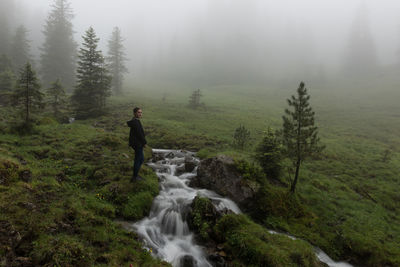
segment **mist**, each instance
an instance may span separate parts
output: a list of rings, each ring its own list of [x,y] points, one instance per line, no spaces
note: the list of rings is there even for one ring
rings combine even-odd
[[[125,78],[125,87],[130,88],[130,82],[151,80],[161,82],[165,81],[196,86],[203,86],[225,84],[262,84],[290,82],[303,80],[321,84],[330,80],[346,79],[354,81],[380,77],[386,73],[396,72],[400,61],[400,20],[398,16],[400,9],[400,2],[393,0],[372,0],[368,1],[352,0],[321,1],[315,0],[296,1],[292,0],[275,1],[253,0],[167,0],[132,1],[124,0],[107,1],[103,0],[70,1],[75,16],[73,20],[76,41],[79,45],[82,41],[81,35],[92,25],[100,39],[100,47],[107,54],[107,42],[115,25],[121,28],[127,55],[129,72]],[[29,31],[33,57],[38,60],[40,54],[40,47],[43,43],[43,27],[52,1],[42,0],[16,0],[7,12],[11,30],[23,23]]]

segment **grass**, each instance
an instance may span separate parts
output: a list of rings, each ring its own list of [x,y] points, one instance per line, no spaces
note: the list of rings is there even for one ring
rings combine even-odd
[[[154,258],[144,249],[136,234],[127,232],[114,222],[117,217],[129,220],[137,220],[147,215],[150,209],[153,198],[158,194],[158,179],[148,167],[144,166],[140,172],[146,180],[134,183],[130,182],[132,171],[133,152],[128,147],[124,136],[97,125],[95,120],[77,122],[73,124],[59,124],[47,118],[51,122],[35,126],[34,134],[22,136],[12,134],[6,129],[0,137],[1,146],[0,153],[0,221],[15,230],[22,239],[10,243],[10,232],[0,234],[0,245],[1,265],[11,265],[16,256],[27,258],[30,263],[37,266],[126,266],[130,264],[134,266],[170,266]],[[147,148],[145,157],[149,159],[151,152]],[[3,109],[3,120],[9,110]]]
[[[336,259],[346,260],[367,266],[396,266],[400,264],[400,249],[397,245],[400,241],[400,206],[398,189],[400,184],[398,173],[400,165],[400,125],[399,108],[396,104],[399,94],[389,88],[379,93],[370,89],[358,94],[346,94],[345,90],[331,92],[326,89],[318,91],[309,90],[312,97],[311,104],[316,112],[321,139],[326,148],[320,158],[308,161],[302,166],[297,192],[300,202],[308,212],[310,219],[286,218],[282,216],[265,216],[263,223],[268,227],[289,232],[305,239],[325,250],[330,256]],[[206,109],[192,110],[185,106],[192,90],[163,89],[170,90],[166,102],[161,101],[162,94],[157,95],[153,90],[143,88],[135,91],[135,97],[141,101],[134,104],[143,107],[144,113],[143,123],[149,134],[150,143],[167,148],[183,148],[199,150],[199,156],[206,157],[222,153],[250,161],[255,146],[262,136],[262,132],[270,126],[276,129],[281,127],[281,116],[286,105],[285,100],[296,90],[276,90],[264,88],[233,86],[221,86],[202,89],[203,101],[206,105]],[[251,131],[251,144],[243,151],[238,151],[231,147],[234,130],[241,124]],[[126,104],[128,115],[133,105],[126,96],[125,100],[115,99],[116,108]],[[390,160],[383,161],[385,150],[390,150]],[[290,176],[286,172],[281,179],[288,185]],[[175,142],[162,142],[174,138]],[[190,140],[185,138],[191,136]]]
[[[141,249],[135,235],[126,233],[113,224],[113,218],[122,217],[137,220],[148,212],[152,198],[158,193],[158,180],[149,168],[142,169],[146,180],[134,186],[128,182],[131,174],[132,153],[127,146],[128,128],[125,123],[132,115],[132,108],[137,105],[143,108],[143,123],[150,146],[160,148],[174,148],[194,150],[203,158],[222,153],[251,162],[254,148],[261,139],[263,131],[269,126],[280,128],[286,98],[295,92],[295,85],[291,90],[232,85],[201,88],[205,108],[193,111],[186,106],[192,90],[171,87],[159,89],[142,85],[123,98],[111,98],[109,115],[98,118],[64,125],[44,118],[31,136],[18,136],[11,133],[7,121],[16,119],[10,110],[2,109],[0,121],[0,173],[2,181],[0,187],[1,220],[10,222],[23,236],[20,255],[28,255],[34,262],[57,265],[57,261],[66,261],[64,266],[81,265],[115,266],[131,263],[135,265],[158,266],[163,265]],[[379,91],[365,90],[362,94],[348,93],[344,88],[340,90],[325,88],[318,91],[310,89],[311,103],[316,113],[321,139],[326,148],[321,157],[306,162],[301,168],[296,200],[290,203],[284,201],[287,188],[275,185],[262,186],[259,207],[265,208],[258,220],[267,227],[288,232],[322,248],[333,258],[351,261],[363,266],[400,266],[400,196],[397,189],[400,184],[398,173],[400,165],[400,112],[397,101],[399,93],[391,88]],[[231,145],[234,131],[241,124],[251,131],[250,145],[243,151],[234,150]],[[246,233],[235,232],[241,239],[231,241],[231,253],[245,253],[233,245],[262,229],[254,226],[255,231]],[[294,207],[302,207],[302,215],[286,212]],[[285,172],[281,181],[288,184],[290,176]],[[5,255],[7,250],[0,246],[0,255]],[[257,250],[251,255],[262,255],[263,250]],[[384,160],[385,150],[390,150],[388,159]],[[22,180],[24,171],[28,172],[27,181]],[[165,103],[162,99],[164,91],[167,95]]]

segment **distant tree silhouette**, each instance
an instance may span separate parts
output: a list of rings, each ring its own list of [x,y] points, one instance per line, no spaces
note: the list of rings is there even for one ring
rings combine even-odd
[[[67,102],[66,97],[65,91],[62,85],[61,84],[59,79],[57,79],[46,91],[47,95],[49,98],[48,103],[52,109],[53,113],[56,118],[60,119],[61,115],[61,110],[63,110],[64,109]]]
[[[120,29],[117,27],[115,27],[112,33],[111,39],[108,42],[108,58],[107,56],[108,67],[111,74],[112,79],[111,84],[112,90],[115,95],[121,95],[122,93],[123,74],[127,72],[127,69],[125,65],[126,59],[125,49],[123,45],[124,38],[122,38]]]
[[[247,129],[242,125],[241,124],[238,128],[237,127],[233,136],[234,140],[233,142],[234,146],[242,150],[243,150],[246,145],[247,144],[248,144],[250,140],[249,141],[250,135],[250,131]]]
[[[307,93],[304,82],[301,82],[297,90],[297,96],[293,96],[287,100],[289,106],[293,110],[285,109],[285,115],[283,117],[282,139],[286,154],[291,160],[295,169],[295,174],[291,184],[290,192],[294,193],[298,179],[301,163],[308,157],[313,154],[321,152],[325,147],[319,145],[318,129],[314,124],[314,113],[309,103],[310,96]]]
[[[71,89],[75,81],[76,55],[76,48],[77,46],[73,38],[73,26],[71,21],[74,16],[68,0],[54,0],[54,3],[46,21],[43,32],[45,39],[44,43],[41,49],[42,51],[40,63],[42,76],[45,86],[49,86],[57,77],[63,85],[64,84],[68,91]]]
[[[362,78],[372,74],[377,71],[378,67],[377,53],[370,27],[366,3],[362,3],[358,10],[358,13],[353,23],[349,38],[347,50],[345,54],[344,66],[343,71],[345,76],[351,76],[357,78]]]
[[[16,78],[14,73],[12,69],[12,65],[10,60],[7,56],[3,54],[0,58],[0,104],[2,105],[6,105],[10,104],[10,96],[12,95],[12,91],[14,88],[15,80]]]
[[[10,15],[12,11],[14,3],[14,1],[12,0],[1,0],[0,3],[0,56],[4,54],[4,55],[8,55],[9,51],[10,41],[10,30],[11,26]]]
[[[189,107],[193,109],[196,109],[201,106],[200,101],[200,99],[202,95],[200,89],[196,89],[198,90],[193,91],[192,95],[189,98]]]
[[[26,27],[22,25],[17,28],[14,36],[12,40],[12,44],[10,50],[10,55],[12,59],[14,68],[15,70],[19,70],[21,68],[28,62],[32,62],[32,57],[30,53],[30,42],[27,35],[29,31],[25,28]]]
[[[83,37],[84,41],[78,55],[77,82],[72,98],[76,113],[77,118],[82,118],[94,117],[103,114],[105,110],[106,99],[110,94],[110,88],[111,78],[105,65],[105,60],[100,50],[97,50],[99,38],[97,38],[93,28],[91,26]]]
[[[29,125],[31,122],[31,113],[37,108],[43,107],[43,95],[40,91],[41,86],[40,85],[37,76],[30,63],[26,63],[26,64],[20,71],[19,77],[16,83],[16,89],[13,95],[14,104],[16,108],[21,108],[24,119],[25,125]]]

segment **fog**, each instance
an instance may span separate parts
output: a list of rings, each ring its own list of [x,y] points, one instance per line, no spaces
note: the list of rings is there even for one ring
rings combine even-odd
[[[261,84],[272,82],[305,80],[319,82],[340,77],[344,77],[355,80],[381,76],[396,69],[400,61],[400,0],[372,0],[368,1],[352,0],[282,0],[278,1],[256,0],[79,0],[69,0],[75,15],[73,20],[76,42],[80,44],[85,31],[92,25],[100,38],[101,48],[106,55],[107,49],[107,42],[114,26],[119,26],[125,39],[129,72],[126,76],[126,81],[145,80],[173,81],[178,83],[202,86],[220,84],[248,83]],[[43,42],[42,30],[52,0],[15,0],[15,5],[9,13],[14,28],[23,23],[29,30],[33,53],[38,60],[39,48]]]

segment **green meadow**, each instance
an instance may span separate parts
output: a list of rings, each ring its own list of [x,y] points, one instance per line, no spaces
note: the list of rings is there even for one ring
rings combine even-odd
[[[11,122],[17,120],[15,111],[10,108],[1,108],[0,135],[0,209],[0,223],[17,230],[23,239],[15,250],[22,255],[28,255],[34,264],[50,266],[120,266],[130,264],[134,266],[167,266],[167,264],[154,259],[142,247],[136,235],[125,231],[115,223],[116,219],[135,221],[147,215],[153,198],[158,194],[158,179],[150,168],[144,167],[141,172],[146,179],[134,185],[130,181],[133,152],[128,146],[128,128],[125,122],[132,117],[132,107],[139,106],[143,109],[143,123],[150,147],[195,150],[202,159],[224,153],[248,164],[243,170],[244,176],[259,175],[259,170],[253,159],[254,149],[269,126],[275,129],[280,129],[287,98],[294,94],[297,85],[268,88],[260,86],[225,85],[201,89],[204,106],[194,110],[187,107],[189,97],[194,88],[183,88],[150,84],[137,84],[122,98],[110,98],[108,114],[99,118],[64,124],[57,123],[48,113],[38,116],[34,132],[30,135],[20,136],[13,132]],[[400,260],[400,152],[400,107],[396,101],[400,93],[391,89],[375,92],[371,90],[355,93],[345,89],[335,90],[308,87],[321,141],[327,147],[320,156],[309,160],[302,165],[296,195],[293,199],[287,195],[290,173],[284,171],[279,184],[266,182],[262,196],[251,214],[252,219],[266,228],[289,233],[321,248],[333,258],[357,263],[363,266],[400,266]],[[251,133],[249,145],[242,151],[232,147],[234,129],[243,124]],[[2,243],[0,258],[6,257],[12,244]],[[254,225],[246,218],[237,222]],[[237,253],[235,243],[231,243],[232,253]],[[149,147],[146,152],[147,160],[152,155]],[[252,236],[260,226],[250,228]]]

